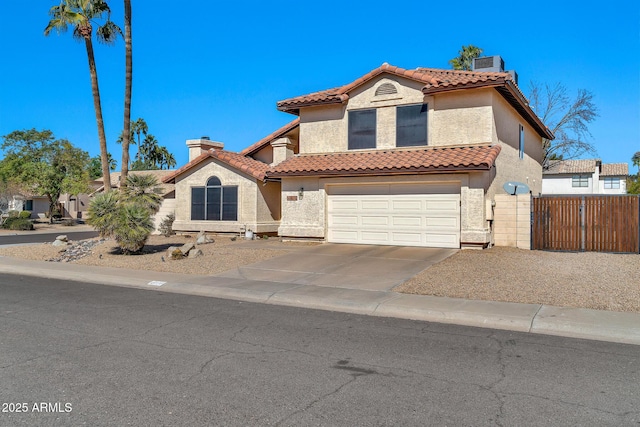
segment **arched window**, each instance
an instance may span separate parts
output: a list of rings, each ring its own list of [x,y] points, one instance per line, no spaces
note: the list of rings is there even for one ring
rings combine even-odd
[[[205,187],[192,187],[191,210],[191,220],[233,221],[237,221],[238,193],[238,186],[223,186],[219,178],[214,175],[207,180]]]

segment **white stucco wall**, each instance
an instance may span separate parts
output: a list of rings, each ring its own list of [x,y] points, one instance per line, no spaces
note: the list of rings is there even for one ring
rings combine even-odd
[[[609,194],[613,195],[618,194],[626,194],[626,178],[620,178],[620,189],[604,189],[604,177],[600,177],[597,181],[592,174],[589,177],[587,187],[572,187],[572,180],[573,174],[568,174],[566,175],[547,175],[543,176],[542,194]],[[577,175],[590,175],[588,174],[574,174]]]

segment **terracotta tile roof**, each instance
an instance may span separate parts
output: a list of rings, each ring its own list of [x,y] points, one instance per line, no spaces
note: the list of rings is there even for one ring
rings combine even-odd
[[[292,130],[299,126],[300,120],[301,119],[297,118],[296,119],[287,124],[259,141],[244,149],[239,153],[246,156],[253,154],[272,142],[274,140],[283,136]]]
[[[547,169],[543,171],[543,175],[565,174],[584,173],[594,173],[596,166],[596,159],[589,159],[585,160],[551,160]]]
[[[595,172],[599,159],[581,159],[579,160],[551,160],[549,163],[549,168],[543,171],[543,175],[572,174],[580,173],[591,174]],[[602,163],[601,166],[600,176],[628,176],[628,163]]]
[[[602,164],[602,170],[600,174],[602,176],[628,176],[629,174],[628,167],[628,163],[611,163],[609,164]]]
[[[356,80],[344,86],[286,99],[278,102],[276,107],[281,111],[299,114],[299,108],[327,104],[338,104],[346,102],[349,98],[348,92],[376,77],[384,73],[411,79],[425,84],[421,91],[426,94],[433,94],[446,91],[484,87],[495,87],[498,91],[538,132],[542,136],[548,139],[553,139],[554,135],[542,122],[531,109],[527,100],[515,83],[510,73],[506,72],[487,72],[450,70],[427,68],[418,68],[414,70],[409,70],[394,66],[385,63]]]
[[[264,180],[266,177],[266,172],[270,165],[238,153],[216,149],[210,149],[197,157],[185,165],[164,178],[162,182],[169,183],[175,183],[175,178],[206,160],[212,158],[216,159],[223,163],[228,165],[235,169],[243,172],[257,179]]]
[[[341,175],[401,174],[414,173],[441,172],[472,170],[486,170],[492,167],[500,151],[500,146],[471,146],[467,147],[443,147],[411,150],[366,151],[309,155],[299,155],[286,160],[267,171],[267,176],[274,177],[315,175]]]

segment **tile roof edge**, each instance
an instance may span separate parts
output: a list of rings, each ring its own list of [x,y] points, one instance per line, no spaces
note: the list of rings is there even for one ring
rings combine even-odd
[[[300,118],[298,117],[255,143],[244,149],[239,152],[239,154],[246,156],[253,154],[263,148],[269,143],[275,139],[280,137],[294,129],[300,124]]]

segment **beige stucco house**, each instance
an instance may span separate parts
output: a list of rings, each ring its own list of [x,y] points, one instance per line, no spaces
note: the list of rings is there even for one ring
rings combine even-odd
[[[424,68],[408,70],[385,64],[345,86],[284,100],[277,103],[278,110],[297,116],[295,120],[239,153],[225,151],[222,144],[204,139],[186,141],[190,151],[190,162],[164,179],[168,183],[175,183],[176,205],[175,230],[194,231],[237,232],[246,228],[258,233],[276,233],[282,237],[317,238],[328,242],[443,247],[485,247],[492,242],[492,202],[496,193],[503,193],[502,185],[509,181],[525,182],[534,194],[541,193],[543,138],[552,139],[553,135],[533,112],[515,82],[514,74],[501,70],[458,71]]]

